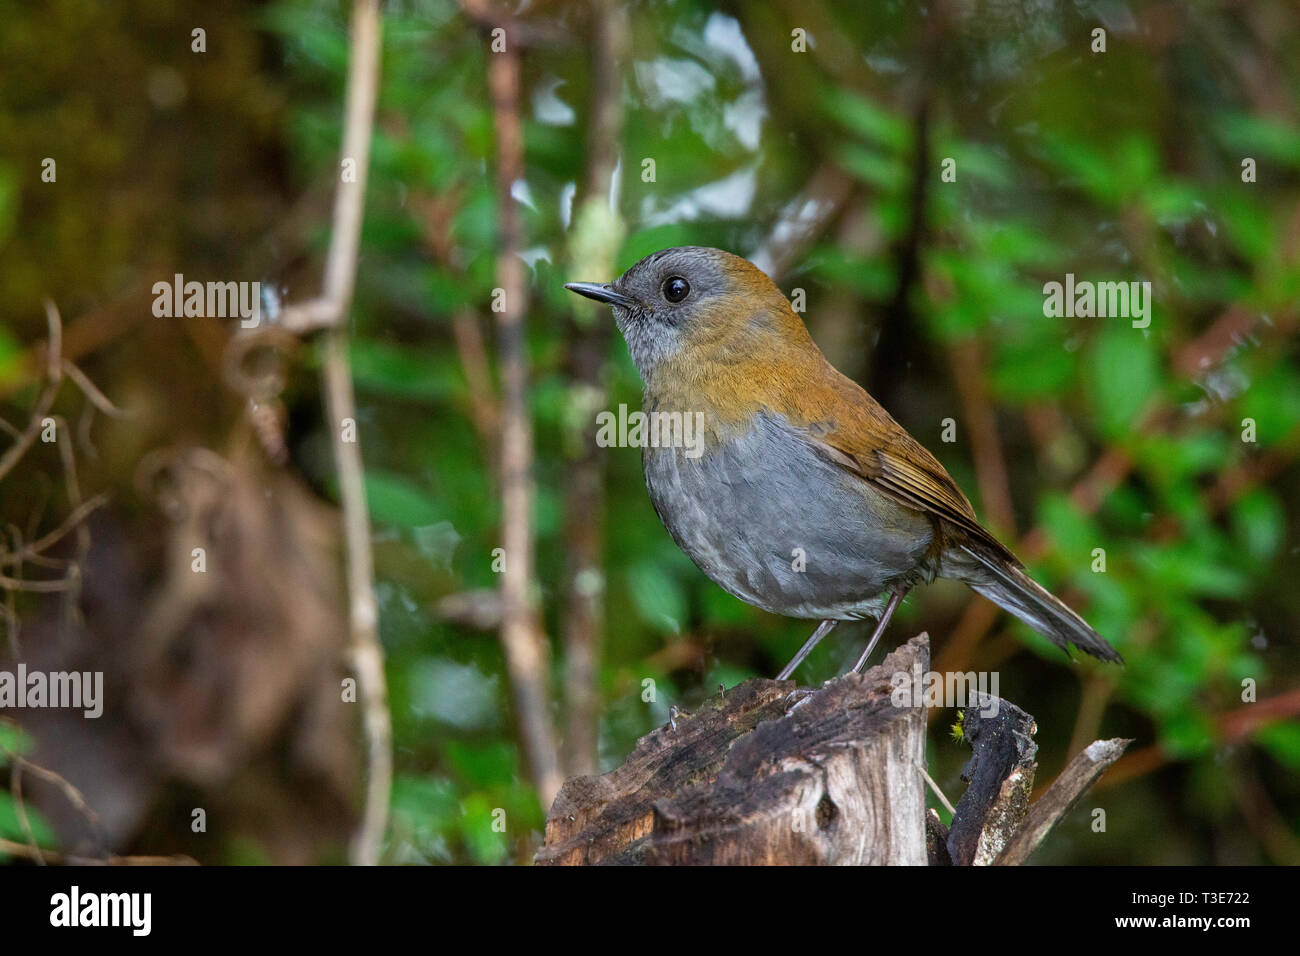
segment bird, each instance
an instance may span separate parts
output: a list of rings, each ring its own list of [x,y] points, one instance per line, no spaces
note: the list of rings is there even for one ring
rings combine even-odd
[[[569,282],[565,289],[609,306],[644,385],[642,413],[688,416],[702,426],[690,448],[680,441],[642,442],[644,478],[652,505],[673,540],[711,580],[738,599],[777,615],[821,622],[776,679],[786,680],[839,621],[875,618],[876,628],[852,672],[861,672],[901,601],[913,588],[939,577],[960,580],[1069,653],[1071,645],[1103,661],[1123,664],[1122,656],[1072,609],[1030,577],[1021,561],[980,523],[969,500],[937,459],[860,386],[831,365],[784,294],[762,270],[743,258],[716,248],[683,245],[649,254],[612,282]]]

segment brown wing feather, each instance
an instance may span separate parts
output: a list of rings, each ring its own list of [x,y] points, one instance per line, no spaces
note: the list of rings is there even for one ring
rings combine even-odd
[[[902,504],[941,519],[968,540],[1018,564],[1013,555],[979,523],[971,503],[934,456],[909,434],[863,390],[850,380],[842,379],[860,398],[854,402],[840,402],[837,407],[865,411],[862,398],[877,411],[877,415],[854,414],[849,421],[823,423],[816,431],[807,433],[808,440],[831,460],[867,481]]]

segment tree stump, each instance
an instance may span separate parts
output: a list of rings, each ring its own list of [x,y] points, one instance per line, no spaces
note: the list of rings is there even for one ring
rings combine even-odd
[[[1102,771],[1121,754],[1128,741],[1100,741],[1079,757],[1040,802],[1029,806],[1034,770],[1033,719],[1010,703],[984,695],[968,711],[962,726],[974,752],[962,776],[970,782],[949,830],[926,805],[924,702],[898,696],[899,676],[929,671],[929,639],[922,633],[862,675],[847,674],[816,689],[798,689],[795,682],[751,679],[706,701],[695,713],[683,713],[641,739],[623,766],[601,776],[574,777],[564,784],[547,817],[545,843],[535,859],[543,865],[648,864],[978,864],[1022,861]],[[1051,808],[1033,812],[1051,796]],[[1028,812],[1032,827],[1020,827]]]

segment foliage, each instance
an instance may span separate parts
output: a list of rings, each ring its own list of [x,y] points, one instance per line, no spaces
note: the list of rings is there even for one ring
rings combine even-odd
[[[1294,680],[1296,596],[1277,583],[1294,574],[1294,461],[1300,418],[1300,374],[1291,333],[1300,267],[1294,236],[1300,127],[1259,113],[1236,82],[1171,91],[1165,74],[1210,85],[1187,61],[1202,52],[1191,39],[1155,56],[1141,32],[1111,30],[1106,54],[1089,53],[1090,11],[1057,8],[1047,36],[981,35],[967,23],[947,25],[963,39],[941,54],[923,49],[924,17],[890,5],[860,17],[847,6],[821,5],[823,49],[800,59],[788,49],[790,25],[760,4],[739,4],[734,18],[697,2],[634,8],[632,55],[622,77],[621,210],[630,227],[616,266],[671,244],[713,244],[743,252],[756,248],[792,194],[826,161],[857,181],[850,224],[825,232],[781,285],[807,288],[813,334],[845,344],[832,359],[870,385],[877,364],[943,368],[948,351],[977,342],[1011,466],[1017,524],[1041,529],[1047,545],[1033,570],[1076,602],[1129,660],[1122,672],[1075,671],[1113,703],[1098,733],[1133,735],[1188,767],[1249,762],[1272,779],[1294,764],[1295,719],[1264,725],[1245,741],[1224,741],[1219,719],[1241,707],[1242,680],[1253,679],[1267,698]],[[500,654],[493,640],[440,622],[426,610],[445,590],[489,587],[497,516],[486,452],[466,418],[467,395],[447,350],[449,320],[461,309],[489,319],[494,244],[493,151],[484,44],[448,1],[401,6],[389,18],[356,345],[374,503],[396,545],[380,570],[403,773],[396,800],[405,849],[436,860],[500,861],[506,847],[482,842],[483,807],[509,805],[514,847],[541,817],[522,793]],[[665,716],[663,701],[690,701],[725,679],[775,670],[807,625],[772,619],[722,595],[677,552],[645,501],[635,449],[611,449],[607,464],[610,493],[601,741],[606,767]],[[558,633],[563,590],[562,444],[568,406],[563,280],[611,278],[567,273],[567,208],[585,163],[583,120],[593,90],[582,44],[542,44],[525,52],[527,183],[516,191],[526,223],[533,304],[529,314],[538,481],[539,568],[548,633]],[[333,162],[340,22],[312,4],[280,2],[269,17],[317,104],[297,99],[295,154],[305,170]],[[1003,690],[1040,718],[1045,772],[1058,765],[1081,698],[1058,653],[1018,624],[1012,630],[1045,662],[1008,658]],[[1069,273],[1096,281],[1151,281],[1154,302],[1149,329],[1118,319],[1044,318],[1042,286]],[[962,400],[941,375],[878,395],[975,492],[969,442],[938,443],[942,418],[965,422]],[[1070,844],[1076,860],[1178,859],[1188,838],[1158,823],[1160,794],[1140,782],[1131,812],[1116,816],[1111,840]],[[431,668],[461,667],[469,722],[418,716]],[[1251,332],[1203,367],[1187,369],[1181,353],[1233,309],[1259,317]],[[916,177],[925,189],[919,280],[906,290],[908,314],[894,315],[899,250],[914,227]],[[964,596],[937,588],[916,598],[895,628],[950,628]],[[1080,508],[1069,492],[1103,454],[1121,455],[1129,467],[1095,508]],[[441,521],[455,530],[436,577],[390,566],[423,561],[418,532]],[[638,382],[620,342],[609,353],[610,407],[637,404]],[[1212,489],[1276,457],[1288,464],[1284,485],[1251,483],[1221,502]],[[927,85],[928,168],[917,169],[917,125],[905,78],[917,71]],[[704,649],[705,665],[663,670],[659,647],[683,640]],[[945,785],[958,789],[959,751],[935,743]],[[855,633],[812,668],[824,678],[854,651]],[[866,51],[867,70],[840,62],[838,48]],[[1184,13],[1205,31],[1230,12]],[[1259,163],[1258,183],[1240,181],[1244,155]],[[873,331],[898,354],[869,358]],[[587,26],[576,10],[560,17],[575,38]],[[641,181],[639,158],[654,158],[658,182]],[[1291,785],[1282,792],[1293,828],[1300,808]],[[657,704],[638,697],[645,676],[658,682]],[[942,182],[938,162],[956,159],[956,182]],[[1020,421],[1051,420],[1027,442]],[[1242,420],[1254,419],[1258,441],[1242,442]],[[1095,548],[1105,549],[1105,573],[1093,572]]]
[[[1029,555],[1033,574],[1072,603],[1126,656],[1123,670],[1068,663],[1042,639],[1004,617],[960,664],[1001,673],[1001,693],[1038,718],[1042,780],[1063,766],[1074,735],[1135,737],[1148,769],[1094,795],[1109,811],[1110,833],[1094,834],[1082,809],[1041,856],[1053,862],[1295,862],[1258,815],[1300,832],[1300,724],[1294,712],[1244,720],[1243,681],[1265,702],[1294,689],[1299,668],[1300,381],[1296,304],[1300,299],[1300,30],[1288,4],[1032,3],[941,5],[676,1],[628,5],[630,40],[617,94],[623,117],[617,192],[625,234],[613,257],[618,270],[667,245],[715,245],[745,254],[760,248],[791,199],[825,167],[849,177],[850,197],[777,283],[806,291],[808,326],[836,365],[862,383],[943,462],[987,518],[989,481],[977,465],[971,398],[953,372],[961,354],[978,355],[978,391],[993,410],[1013,509],[1002,535]],[[388,859],[406,862],[527,862],[545,821],[515,739],[509,681],[495,634],[449,621],[439,601],[492,588],[500,519],[491,441],[480,434],[454,323],[468,321],[490,339],[498,222],[488,40],[453,0],[410,0],[386,4],[383,71],[351,340],[398,762]],[[719,591],[677,550],[648,504],[636,449],[606,449],[600,760],[609,769],[669,713],[747,675],[775,673],[813,626],[757,612]],[[614,277],[570,273],[592,253],[570,221],[586,172],[593,82],[587,6],[573,3],[524,13],[538,29],[523,53],[525,179],[515,187],[526,237],[539,593],[547,634],[561,634],[566,587],[564,495],[574,423],[586,411],[569,369],[576,303],[561,284]],[[266,39],[277,69],[227,81],[241,99],[282,102],[282,124],[242,122],[246,150],[275,138],[291,195],[312,193],[337,170],[347,4],[277,0],[248,8],[245,33]],[[1047,318],[1043,285],[1065,278],[1152,283],[1150,327],[1119,318]],[[942,653],[971,596],[940,583],[917,591],[895,618],[888,640],[927,628]],[[93,250],[86,269],[100,276],[133,256],[132,225],[153,212],[112,215],[98,240],[63,219],[47,227],[54,243]],[[307,388],[296,396],[294,461],[326,495],[334,492],[328,441]],[[227,241],[276,205],[249,188],[238,227],[168,221],[166,243]],[[863,628],[843,626],[804,667],[804,680],[827,679],[858,655]],[[640,382],[621,342],[609,337],[606,407],[639,406]],[[932,775],[955,800],[965,751],[946,734],[950,713],[930,733]],[[17,164],[0,155],[0,245],[18,214]],[[104,132],[103,150],[132,150],[148,127]],[[26,164],[39,150],[31,125],[12,124]],[[0,383],[21,338],[0,327]],[[0,791],[0,836],[12,837],[5,795]],[[810,33],[807,53],[791,50],[793,28]],[[14,284],[25,306],[37,301],[34,283]],[[945,419],[958,422],[957,442],[940,439]],[[1091,50],[1097,26],[1107,29],[1107,51]],[[1256,181],[1242,181],[1243,158],[1257,163]],[[244,183],[221,182],[224,195],[244,196]],[[656,181],[642,179],[642,159],[655,160]]]

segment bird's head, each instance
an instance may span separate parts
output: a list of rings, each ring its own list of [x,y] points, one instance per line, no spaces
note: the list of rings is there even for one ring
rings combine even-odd
[[[578,282],[566,284],[566,289],[613,306],[616,322],[646,384],[666,372],[713,363],[751,362],[781,355],[785,350],[812,345],[802,322],[770,278],[749,261],[718,249],[703,247],[678,247],[659,251],[639,261],[613,282],[603,284]]]

